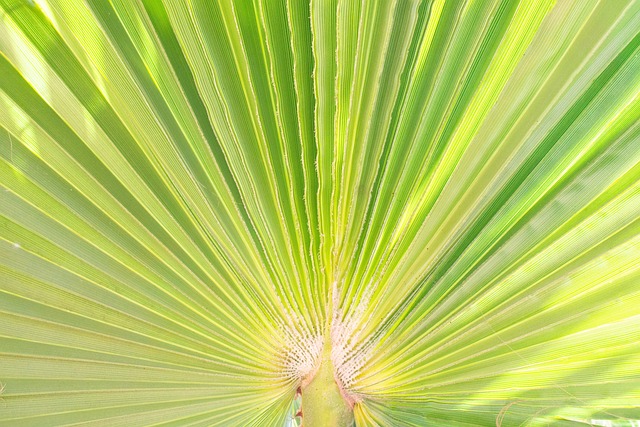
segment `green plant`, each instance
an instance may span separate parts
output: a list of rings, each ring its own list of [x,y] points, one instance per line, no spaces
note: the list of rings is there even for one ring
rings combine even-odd
[[[347,0],[0,0],[0,379],[4,387],[0,408],[1,425],[293,426],[405,426],[637,425],[640,415],[640,4],[639,0],[352,1]]]

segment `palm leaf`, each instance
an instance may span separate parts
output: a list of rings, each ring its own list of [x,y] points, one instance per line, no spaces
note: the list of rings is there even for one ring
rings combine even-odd
[[[0,0],[0,380],[2,425],[293,426],[301,403],[306,426],[314,427],[315,391],[323,393],[328,383],[344,397],[341,410],[359,426],[636,425],[640,420],[640,4],[637,0],[323,1]]]

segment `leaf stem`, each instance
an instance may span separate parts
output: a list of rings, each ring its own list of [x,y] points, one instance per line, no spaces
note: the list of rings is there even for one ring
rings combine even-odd
[[[303,427],[324,427],[328,426],[337,427],[352,427],[354,423],[353,409],[344,398],[342,393],[334,377],[334,367],[331,358],[331,340],[326,338],[322,353],[320,366],[311,382],[302,389],[302,399]]]

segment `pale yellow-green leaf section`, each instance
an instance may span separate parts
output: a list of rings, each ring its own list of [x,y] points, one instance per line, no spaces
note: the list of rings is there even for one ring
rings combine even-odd
[[[298,387],[302,385],[302,417],[304,421],[305,389],[319,366],[334,366],[335,392],[345,395],[357,426],[638,425],[640,417],[640,0],[306,0],[0,0],[0,424],[8,426],[292,426],[300,424]]]

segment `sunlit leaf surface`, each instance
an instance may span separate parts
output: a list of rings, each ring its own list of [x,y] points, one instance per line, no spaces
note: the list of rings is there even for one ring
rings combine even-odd
[[[640,425],[640,1],[636,0],[220,0],[0,0],[0,413],[1,426],[298,426],[296,389],[315,372],[324,342],[330,340],[337,381],[353,404],[357,426],[401,426]]]

